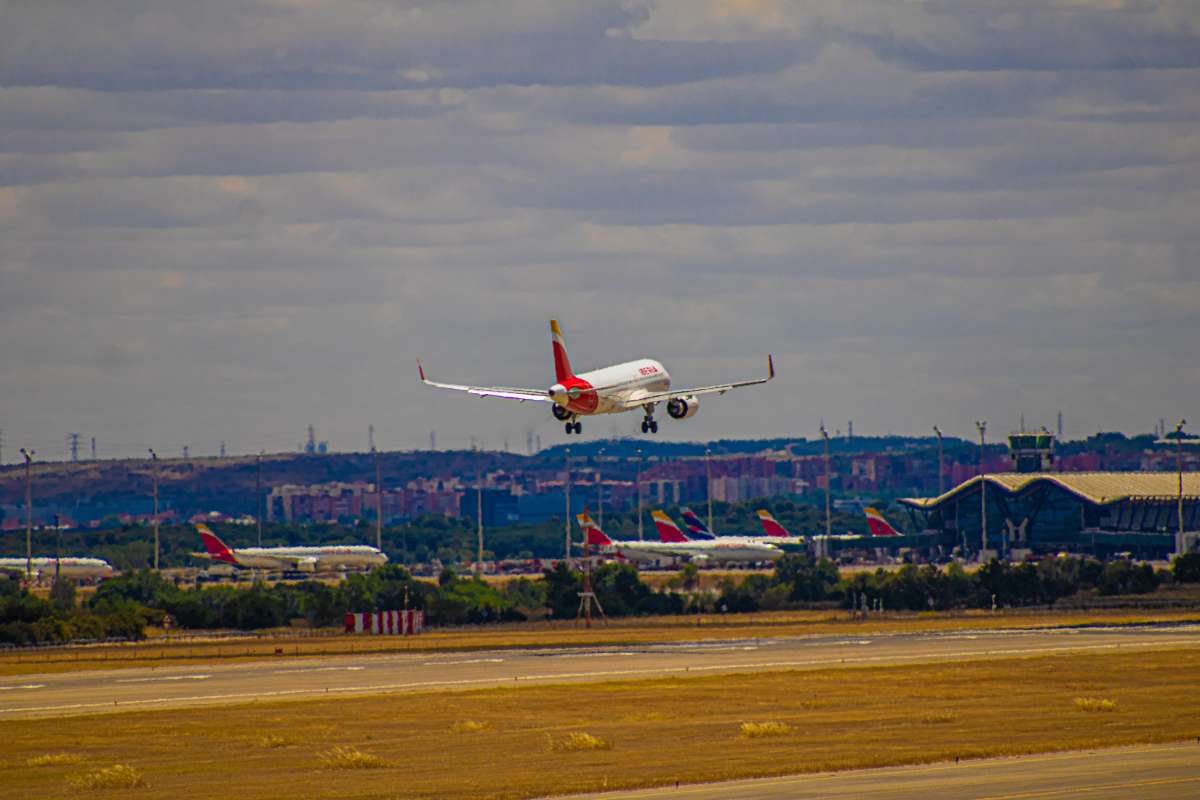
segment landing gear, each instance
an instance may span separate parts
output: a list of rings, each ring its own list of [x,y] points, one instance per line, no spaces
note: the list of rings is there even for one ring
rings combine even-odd
[[[644,406],[645,412],[645,416],[641,425],[641,429],[643,433],[658,433],[658,423],[653,419],[654,403],[649,403]]]
[[[578,435],[582,433],[582,424],[578,421],[568,421],[565,425],[565,432],[569,435],[573,433]]]

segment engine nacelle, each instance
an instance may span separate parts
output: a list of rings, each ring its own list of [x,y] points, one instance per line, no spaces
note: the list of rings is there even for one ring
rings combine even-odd
[[[693,417],[697,413],[699,406],[699,401],[697,397],[693,396],[672,398],[667,404],[667,412],[670,417],[674,419],[687,419]]]
[[[572,416],[572,412],[562,405],[555,404],[552,408],[552,413],[554,417],[560,421],[568,421]]]

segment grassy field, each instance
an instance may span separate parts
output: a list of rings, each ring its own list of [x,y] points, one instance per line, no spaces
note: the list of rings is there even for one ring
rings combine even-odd
[[[472,629],[434,630],[415,637],[344,635],[301,637],[285,632],[262,638],[228,639],[152,639],[142,643],[100,646],[86,646],[0,653],[0,676],[83,670],[268,658],[297,658],[367,652],[440,651],[595,645],[623,645],[653,642],[726,640],[825,634],[861,635],[894,632],[941,630],[961,628],[1027,628],[1085,625],[1200,622],[1200,610],[1155,610],[1151,611],[1071,612],[978,612],[883,615],[865,619],[852,619],[843,611],[762,612],[751,614],[627,618],[587,629],[572,622],[541,622],[482,626]]]
[[[1057,656],[972,663],[780,673],[389,696],[0,723],[5,744],[0,761],[7,796],[48,798],[123,797],[183,799],[235,795],[241,798],[309,797],[520,798],[555,793],[723,779],[1176,740],[1200,735],[1200,694],[1195,689],[1200,647],[1130,654]]]

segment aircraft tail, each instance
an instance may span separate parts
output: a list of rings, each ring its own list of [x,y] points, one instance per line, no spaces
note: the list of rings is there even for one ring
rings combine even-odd
[[[577,519],[578,523],[585,533],[587,544],[591,546],[607,546],[612,544],[612,540],[603,533],[601,529],[597,526],[588,513],[586,512],[577,515]]]
[[[689,541],[678,526],[665,513],[660,510],[653,510],[651,515],[659,535],[660,541],[664,543],[681,543]]]
[[[209,556],[214,560],[237,565],[238,561],[232,551],[203,523],[194,525],[200,535]]]
[[[552,336],[552,348],[555,370],[555,380],[560,383],[574,376],[569,360],[563,336],[557,320],[551,320],[550,324]]]
[[[903,535],[893,527],[883,516],[879,511],[873,508],[865,508],[865,512],[867,519],[869,529],[872,536],[877,537],[891,537]]]
[[[704,521],[688,508],[680,508],[680,512],[685,524],[687,530],[686,535],[692,539],[713,539],[716,537]]]
[[[772,537],[789,537],[791,534],[773,516],[767,509],[761,509],[756,512],[765,534]]]

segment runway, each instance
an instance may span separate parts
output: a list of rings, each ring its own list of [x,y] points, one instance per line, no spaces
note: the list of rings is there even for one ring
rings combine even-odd
[[[365,654],[302,659],[284,657],[247,662],[28,675],[0,679],[0,720],[242,703],[257,700],[300,699],[399,692],[454,690],[539,683],[586,682],[742,672],[906,664],[1059,654],[1200,646],[1200,625],[1007,631],[973,630],[862,636],[821,636],[621,647],[586,647],[441,653]]]
[[[872,800],[907,800],[916,796],[926,800],[1083,800],[1123,800],[1134,797],[1144,800],[1180,800],[1200,796],[1200,742],[1055,753],[1006,758],[793,776],[577,796],[563,800],[745,800],[850,800],[857,797]]]

